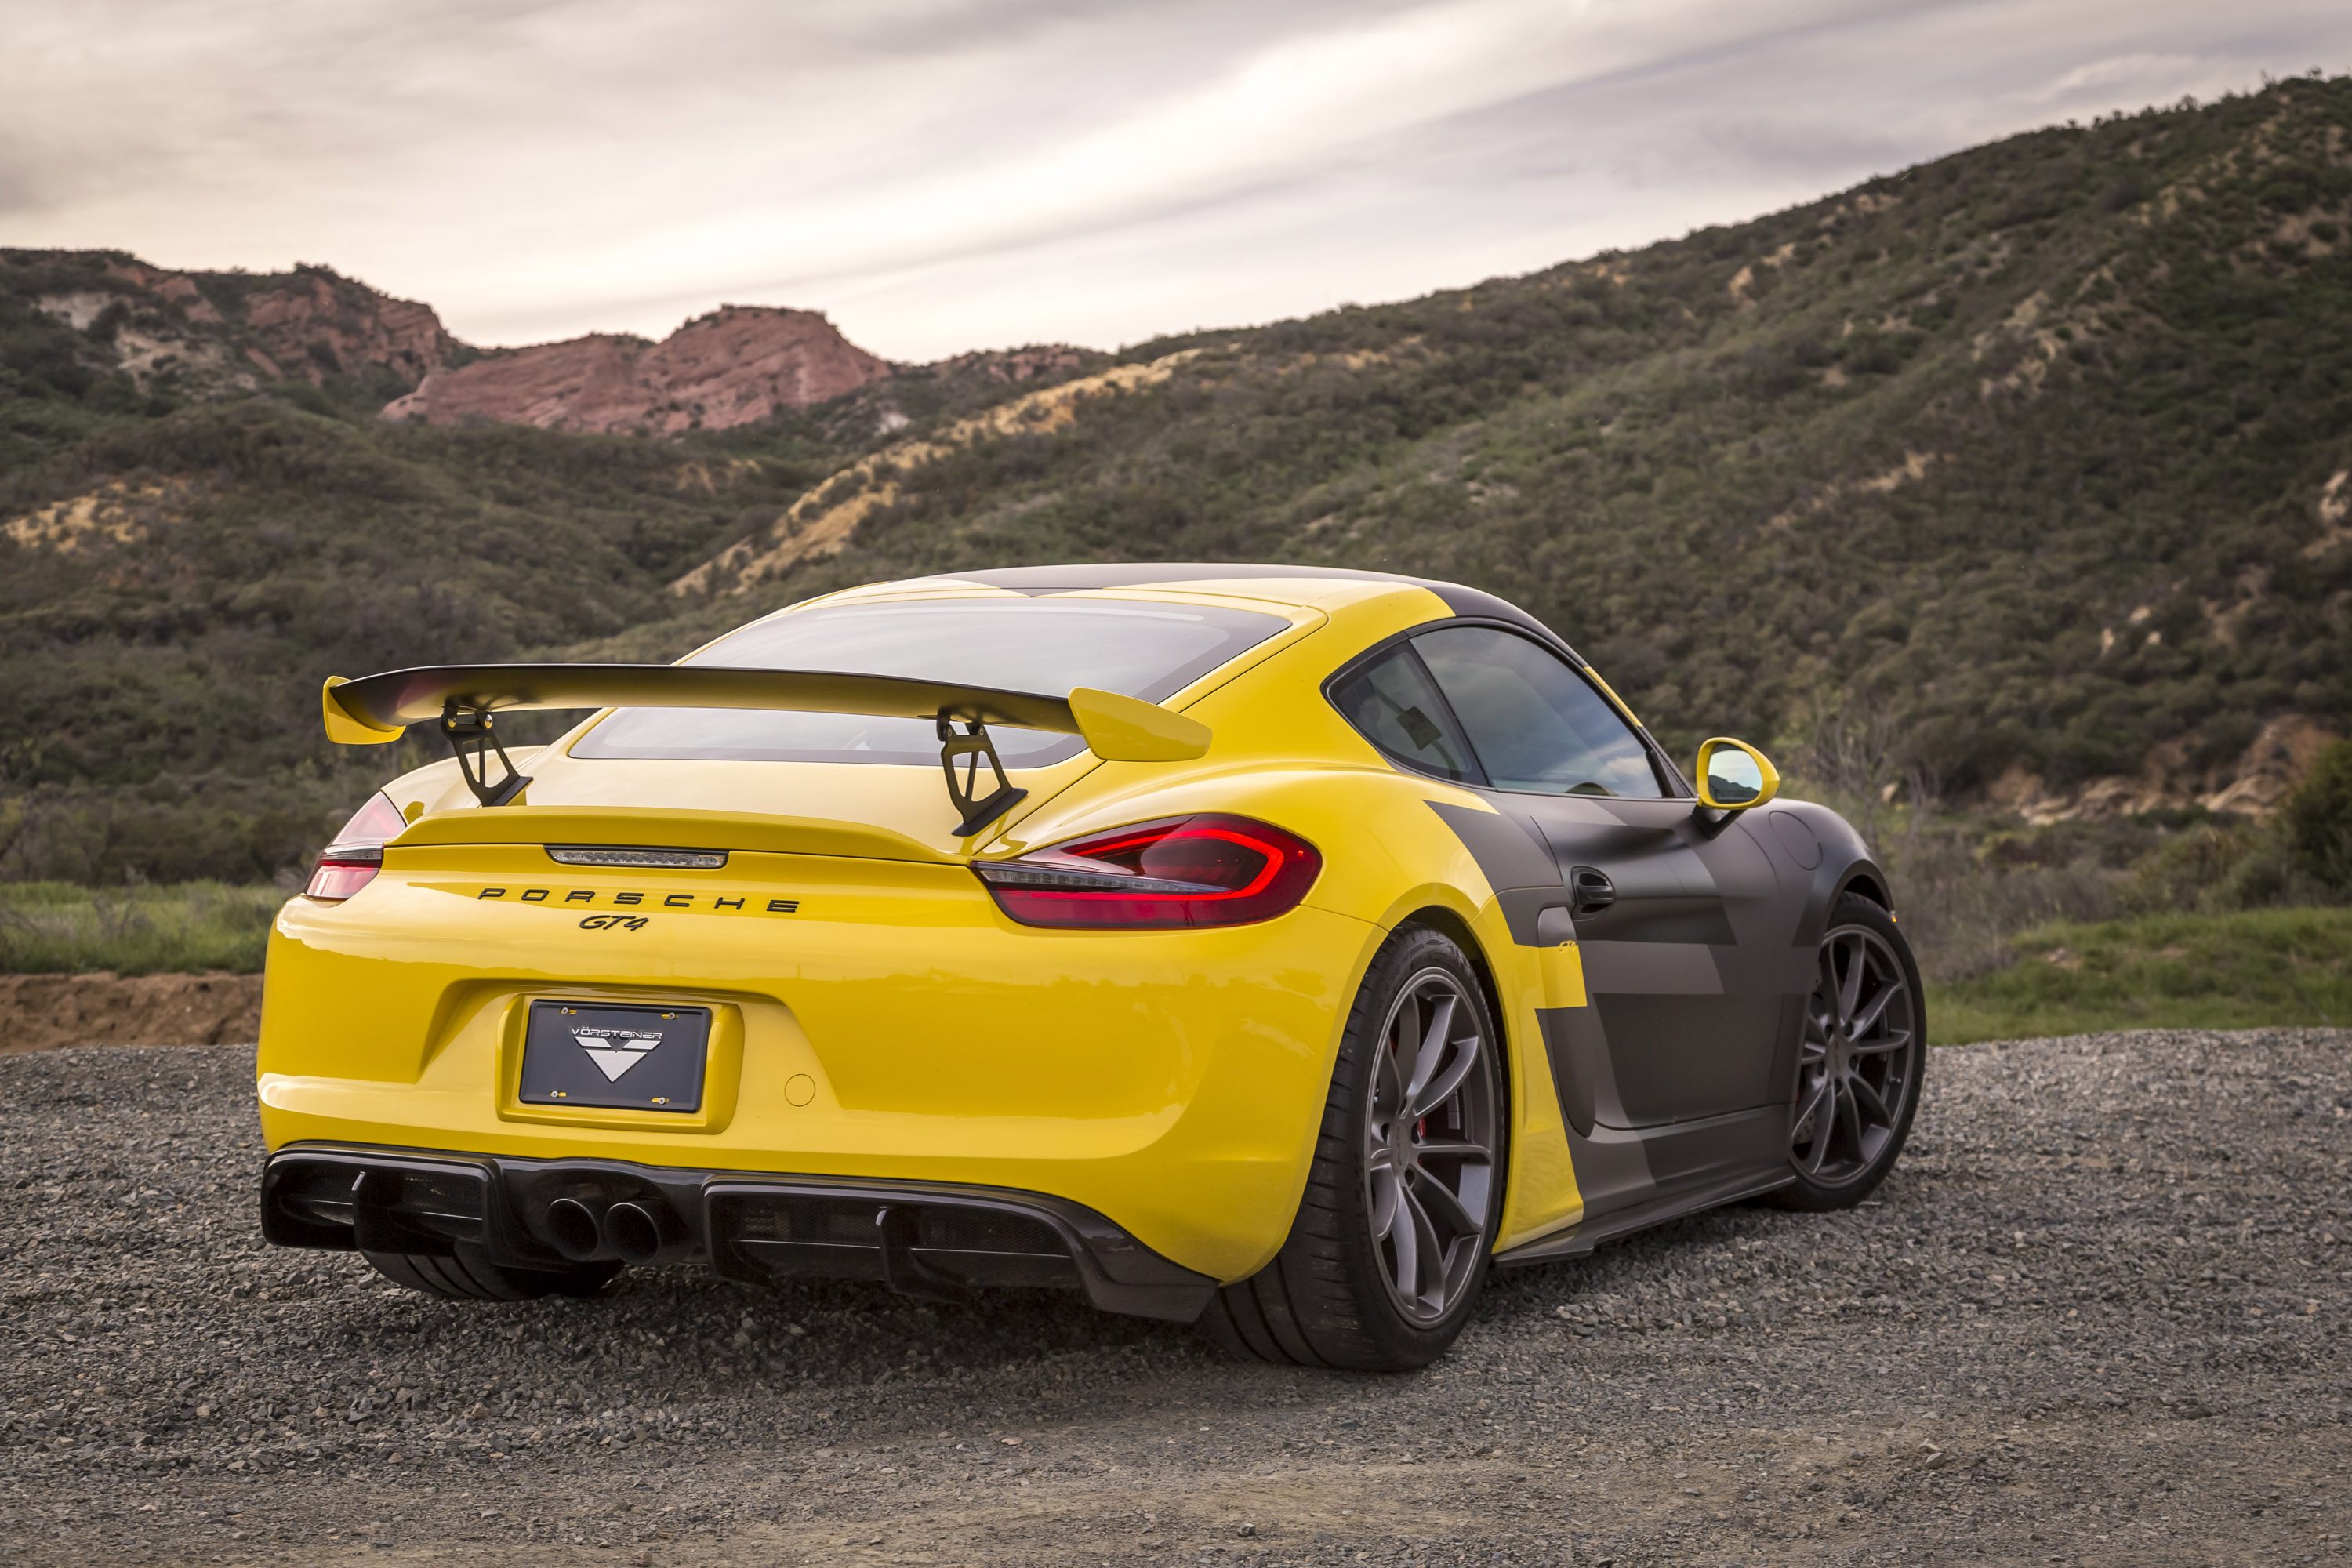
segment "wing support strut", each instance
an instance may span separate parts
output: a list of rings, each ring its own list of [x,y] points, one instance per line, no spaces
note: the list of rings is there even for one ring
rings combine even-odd
[[[493,714],[487,708],[465,705],[454,698],[445,702],[439,727],[449,741],[466,783],[483,807],[509,805],[532,781],[519,772],[493,731]],[[488,779],[488,757],[494,751],[504,775],[494,783]]]
[[[940,760],[951,803],[961,816],[955,837],[967,837],[976,834],[1026,797],[1028,792],[1011,784],[982,720],[978,717],[965,718],[944,707],[936,713],[936,733],[941,744]],[[977,795],[982,763],[985,761],[993,787],[984,798]]]

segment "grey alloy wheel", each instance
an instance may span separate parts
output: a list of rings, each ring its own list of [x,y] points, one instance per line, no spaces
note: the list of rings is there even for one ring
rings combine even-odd
[[[1884,910],[1866,905],[1866,916],[1832,922],[1818,951],[1814,987],[1808,1000],[1790,1126],[1790,1159],[1801,1182],[1815,1189],[1843,1189],[1876,1179],[1899,1150],[1916,1100],[1924,1045],[1916,973]]]
[[[1362,1131],[1365,1202],[1383,1280],[1395,1309],[1410,1322],[1427,1326],[1444,1320],[1475,1281],[1486,1248],[1496,1162],[1498,1103],[1492,1047],[1481,1030],[1481,1009],[1472,1005],[1459,980],[1445,968],[1429,967],[1413,975],[1400,990],[1381,1027]]]

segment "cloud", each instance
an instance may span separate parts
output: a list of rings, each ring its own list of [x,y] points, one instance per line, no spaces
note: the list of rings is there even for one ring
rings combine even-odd
[[[722,300],[824,307],[877,352],[913,358],[1010,340],[1136,341],[1163,331],[1413,293],[1746,216],[2050,120],[2254,85],[2261,73],[2352,65],[2352,12],[2298,0],[2256,0],[2225,10],[2189,0],[0,0],[8,91],[0,95],[0,213],[11,244],[122,247],[171,265],[278,268],[303,257],[436,304],[462,336],[507,343],[603,329],[657,333]]]

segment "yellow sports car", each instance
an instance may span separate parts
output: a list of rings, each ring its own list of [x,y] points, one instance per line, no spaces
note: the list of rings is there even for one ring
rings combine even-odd
[[[454,755],[392,782],[352,819],[272,932],[259,1057],[265,1234],[281,1245],[360,1249],[390,1279],[449,1297],[598,1292],[628,1264],[699,1262],[740,1280],[849,1276],[941,1300],[995,1285],[1076,1288],[1101,1309],[1199,1323],[1235,1352],[1299,1364],[1393,1369],[1425,1364],[1458,1334],[1489,1267],[1555,1260],[1673,1215],[1759,1194],[1815,1210],[1857,1202],[1897,1159],[1918,1101],[1926,1054],[1920,983],[1870,851],[1833,812],[1785,800],[1762,753],[1729,739],[1699,748],[1696,790],[1587,663],[1537,619],[1482,591],[1377,573],[1164,563],[997,570],[860,587],[766,616],[670,666],[511,665],[413,668],[325,684],[329,734],[362,744],[436,723]],[[507,749],[498,717],[528,708],[599,710],[551,746]]]

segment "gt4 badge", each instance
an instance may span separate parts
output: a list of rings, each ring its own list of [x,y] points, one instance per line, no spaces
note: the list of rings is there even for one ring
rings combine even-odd
[[[580,928],[585,930],[625,929],[633,931],[644,928],[648,922],[649,917],[614,914],[598,914],[583,918],[579,923]]]

